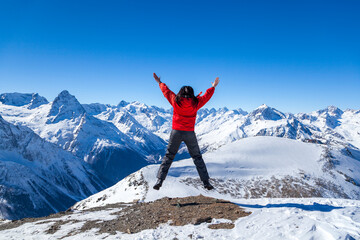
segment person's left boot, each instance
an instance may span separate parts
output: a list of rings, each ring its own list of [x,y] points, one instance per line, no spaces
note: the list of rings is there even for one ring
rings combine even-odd
[[[205,180],[207,181],[203,181],[204,187],[205,188],[208,190],[212,190],[215,188],[210,184],[209,180]]]
[[[158,179],[156,183],[153,187],[153,189],[158,190],[159,190],[162,185],[163,181],[162,179]]]

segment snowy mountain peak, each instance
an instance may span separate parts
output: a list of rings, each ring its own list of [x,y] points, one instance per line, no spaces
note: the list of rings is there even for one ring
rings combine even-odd
[[[70,91],[65,90],[64,90],[60,92],[57,98],[62,98],[75,97],[68,92]]]
[[[118,107],[124,107],[128,105],[130,103],[128,102],[127,102],[123,100],[121,101],[120,102],[117,106]]]
[[[64,90],[58,95],[52,103],[52,105],[48,115],[49,119],[47,123],[56,123],[60,121],[65,119],[69,119],[77,117],[85,113],[86,112],[82,105],[81,105],[77,99],[66,90]]]
[[[260,105],[258,108],[255,109],[264,109],[269,108],[269,106],[265,104]]]
[[[333,106],[328,106],[327,108],[327,112],[331,115],[333,116],[340,117],[343,113],[343,111],[337,107]]]
[[[219,108],[218,111],[221,112],[226,112],[230,110],[226,107],[221,107],[223,108]]]
[[[243,110],[242,108],[237,108],[239,109],[233,110],[235,111],[239,114],[244,116],[248,114],[248,112]]]
[[[327,116],[336,117],[340,117],[344,112],[342,110],[335,106],[328,106],[327,108],[320,110],[316,111],[315,113],[318,115],[322,115],[326,117]]]
[[[249,112],[249,117],[254,118],[254,120],[274,120],[274,121],[286,118],[285,114],[275,109],[270,107],[265,104],[263,104],[250,113]]]
[[[4,93],[0,95],[0,102],[6,105],[19,106],[26,106],[27,104],[27,108],[32,109],[37,107],[43,104],[47,104],[48,103],[47,99],[41,96],[37,93],[19,93],[16,92],[12,93]]]

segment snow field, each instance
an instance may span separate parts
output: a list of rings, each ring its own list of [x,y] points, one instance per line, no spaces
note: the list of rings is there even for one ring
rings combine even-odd
[[[213,230],[208,228],[209,223],[205,223],[198,225],[172,226],[168,224],[162,224],[158,228],[146,230],[133,234],[128,234],[119,232],[115,235],[103,234],[96,234],[97,229],[93,229],[63,239],[136,239],[147,240],[149,239],[164,240],[176,238],[181,239],[189,239],[189,235],[192,235],[192,239],[232,239],[236,240],[257,239],[297,239],[301,240],[314,239],[328,240],[337,239],[360,239],[360,201],[354,200],[314,198],[302,199],[266,199],[231,199],[237,204],[252,212],[251,215],[235,220],[235,229],[223,229]],[[110,209],[88,213],[79,211],[71,215],[45,221],[32,223],[27,223],[17,228],[1,231],[0,236],[1,239],[35,239],[39,240],[44,239],[57,239],[65,236],[69,233],[80,229],[83,224],[87,221],[94,220],[105,221],[115,217],[111,213],[120,209]],[[72,220],[70,219],[81,221],[74,223],[67,223],[62,225],[60,229],[51,235],[45,233],[48,228],[56,221],[61,220]],[[213,219],[212,223],[227,222],[227,220],[219,219]]]

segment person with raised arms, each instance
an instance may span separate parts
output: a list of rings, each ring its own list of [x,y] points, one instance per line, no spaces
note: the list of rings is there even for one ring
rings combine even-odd
[[[159,77],[153,72],[153,77],[159,85],[162,92],[165,97],[173,107],[172,129],[165,156],[163,158],[157,176],[158,179],[156,183],[153,187],[155,190],[159,190],[163,183],[167,175],[168,171],[179,148],[180,144],[184,141],[188,149],[190,156],[192,157],[198,173],[203,184],[206,189],[211,190],[215,188],[209,183],[209,175],[199,147],[198,142],[194,130],[197,112],[202,107],[208,102],[213,95],[216,87],[219,82],[219,77],[217,77],[210,88],[206,90],[205,94],[202,96],[195,96],[193,88],[190,86],[183,86],[177,94],[176,94],[169,89],[165,83],[161,82]]]

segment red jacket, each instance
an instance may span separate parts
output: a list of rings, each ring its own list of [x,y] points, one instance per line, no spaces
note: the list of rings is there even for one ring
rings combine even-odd
[[[173,107],[174,108],[173,113],[172,125],[172,129],[176,130],[187,131],[194,131],[195,124],[197,111],[209,101],[213,94],[215,89],[214,87],[207,89],[204,95],[197,97],[199,101],[197,106],[193,106],[192,99],[188,98],[181,98],[181,106],[177,105],[175,101],[176,94],[173,93],[164,83],[160,83],[159,86],[164,95]]]

